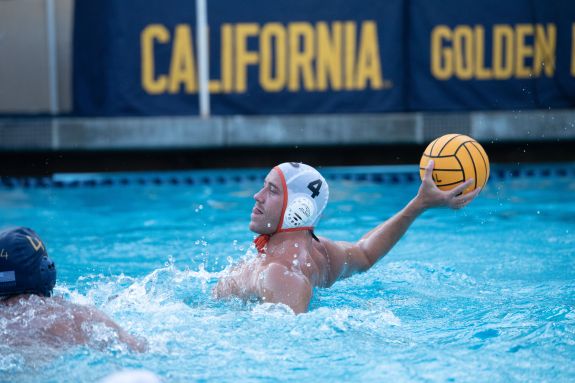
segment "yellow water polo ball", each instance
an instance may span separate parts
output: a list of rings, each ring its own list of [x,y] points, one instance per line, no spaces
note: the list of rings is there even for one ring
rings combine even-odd
[[[453,188],[471,178],[475,180],[463,193],[468,193],[478,188],[483,188],[489,178],[490,168],[488,156],[482,146],[474,139],[468,136],[461,134],[447,134],[436,139],[429,144],[422,155],[420,163],[420,175],[422,179],[425,173],[425,169],[430,160],[434,160],[434,166],[432,177],[439,189],[444,190],[448,190]]]

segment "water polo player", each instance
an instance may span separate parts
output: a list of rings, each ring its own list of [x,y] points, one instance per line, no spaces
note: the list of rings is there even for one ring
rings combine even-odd
[[[467,205],[480,192],[479,188],[467,194],[460,194],[473,182],[473,178],[449,191],[439,190],[432,178],[434,161],[430,161],[417,194],[401,211],[366,234],[356,243],[334,241],[315,235],[314,230],[329,199],[328,184],[318,171],[308,165],[297,163],[283,163],[273,168],[265,178],[263,188],[254,195],[255,202],[249,226],[250,230],[260,235],[255,240],[258,256],[250,260],[245,260],[234,266],[228,274],[220,279],[214,289],[214,296],[219,299],[235,296],[245,300],[256,299],[265,302],[286,304],[296,313],[307,312],[314,287],[328,287],[338,280],[369,269],[396,244],[416,218],[429,208],[446,206],[457,209]]]
[[[0,232],[0,332],[4,333],[3,342],[14,346],[25,345],[48,344],[52,346],[83,345],[104,347],[108,345],[92,333],[105,326],[114,334],[110,339],[116,338],[120,342],[126,344],[131,350],[142,351],[146,349],[146,343],[129,334],[103,313],[93,307],[79,305],[66,301],[59,297],[51,297],[57,276],[55,263],[49,258],[45,245],[36,233],[28,228],[18,227]]]

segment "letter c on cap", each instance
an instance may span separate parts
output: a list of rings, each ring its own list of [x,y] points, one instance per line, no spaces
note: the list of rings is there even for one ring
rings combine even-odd
[[[26,237],[36,252],[37,251],[40,249],[41,249],[45,250],[43,244],[39,239],[36,241],[30,236],[26,236]]]

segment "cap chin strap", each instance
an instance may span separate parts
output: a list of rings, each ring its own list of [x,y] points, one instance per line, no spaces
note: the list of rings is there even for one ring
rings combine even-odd
[[[262,234],[257,237],[254,241],[255,246],[258,251],[258,253],[264,253],[268,242],[271,237],[271,235],[266,234]]]

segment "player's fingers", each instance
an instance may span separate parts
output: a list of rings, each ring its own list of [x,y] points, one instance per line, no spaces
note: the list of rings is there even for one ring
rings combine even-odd
[[[462,184],[454,188],[450,191],[451,196],[457,196],[459,195],[473,183],[475,181],[472,179],[470,179],[468,180]]]
[[[425,180],[433,182],[432,176],[434,165],[434,160],[430,160],[427,165],[425,169],[424,180]]]
[[[470,203],[480,192],[482,188],[478,188],[468,193],[454,198],[453,203],[454,207],[459,208],[463,207]]]

